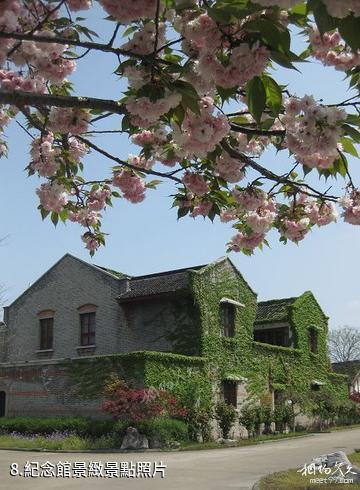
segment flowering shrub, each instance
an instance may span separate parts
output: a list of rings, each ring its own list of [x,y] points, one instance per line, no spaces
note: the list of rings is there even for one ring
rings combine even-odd
[[[360,403],[360,393],[358,392],[352,392],[349,397],[350,399],[351,400],[355,402]]]
[[[337,220],[336,204],[341,208],[340,216],[347,224],[360,225],[359,189],[351,174],[349,157],[358,157],[356,146],[360,141],[359,91],[360,83],[360,8],[358,0],[208,0],[99,0],[98,5],[108,17],[109,40],[101,41],[83,17],[77,17],[72,12],[92,10],[93,0],[3,0],[0,5],[0,132],[16,118],[31,137],[28,173],[42,179],[37,190],[42,219],[50,215],[53,223],[71,221],[83,227],[82,240],[91,255],[105,242],[100,214],[118,198],[123,198],[134,204],[145,202],[148,189],[155,189],[164,179],[172,182],[176,189],[172,197],[180,219],[186,215],[231,222],[236,232],[229,242],[228,250],[250,254],[268,244],[267,235],[273,229],[277,230],[282,243],[302,241],[314,227],[327,226]],[[303,93],[295,96],[286,82],[286,70],[280,85],[275,78],[279,69],[290,69],[306,59],[342,71],[350,83],[350,97],[330,104]],[[75,69],[81,68],[81,59],[96,53],[114,58],[114,72],[125,87],[122,97],[117,90],[110,99],[82,97],[70,81]],[[135,147],[130,155],[113,154],[93,138],[99,133],[123,133]],[[83,174],[86,156],[91,151],[114,165],[108,173],[88,182]],[[275,161],[266,161],[265,150],[270,147],[289,153],[289,170],[280,175]],[[298,53],[293,52],[292,39],[300,27],[305,49]],[[324,179],[342,179],[339,192],[331,191]],[[309,184],[307,176],[311,171],[320,177],[319,185]],[[4,135],[0,140],[0,156],[7,155],[7,143]],[[112,126],[107,126],[110,115],[121,119]]]
[[[171,417],[182,418],[186,416],[187,412],[185,408],[181,407],[176,397],[163,390],[158,390],[154,388],[148,388],[136,389],[132,388],[124,381],[120,379],[114,379],[107,386],[104,393],[108,399],[103,402],[102,406],[102,410],[110,414],[116,419],[124,419],[134,423],[146,420],[151,420],[163,415],[167,415]]]

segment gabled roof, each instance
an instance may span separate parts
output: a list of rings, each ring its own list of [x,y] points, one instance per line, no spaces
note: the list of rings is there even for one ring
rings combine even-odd
[[[298,298],[296,296],[291,298],[285,298],[266,301],[258,303],[257,312],[255,323],[263,323],[279,321],[284,321],[289,319],[290,309],[293,304]]]
[[[119,272],[109,268],[107,268],[93,264],[90,264],[97,268],[109,274],[118,278],[119,279],[123,279],[131,277],[121,272]]]
[[[360,359],[358,360],[347,361],[341,362],[336,362],[331,364],[332,370],[337,373],[339,374],[343,374],[348,375],[349,379],[349,382],[353,380],[360,370]]]
[[[128,280],[128,290],[121,294],[119,298],[120,301],[128,301],[132,299],[164,294],[186,291],[189,287],[189,272],[195,270],[199,270],[206,266],[202,265],[199,265],[193,267],[185,268],[141,276],[133,277]]]
[[[25,290],[9,305],[4,308],[8,308],[12,306],[22,297],[38,283],[51,271],[58,266],[61,262],[70,257],[70,258],[95,270],[101,273],[112,277],[115,279],[123,279],[127,277],[126,275],[112,270],[101,267],[95,265],[85,261],[69,253],[67,253],[63,256],[45,272],[37,279]]]

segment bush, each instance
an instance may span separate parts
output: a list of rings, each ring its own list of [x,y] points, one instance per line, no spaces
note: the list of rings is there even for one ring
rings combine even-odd
[[[26,435],[35,434],[44,435],[53,433],[57,431],[60,432],[67,431],[82,437],[100,437],[108,434],[112,432],[114,427],[114,422],[110,420],[98,420],[82,417],[50,417],[46,418],[30,417],[0,417],[0,433],[8,433],[15,432]]]
[[[216,417],[219,423],[223,438],[228,438],[231,429],[236,419],[237,415],[236,411],[234,407],[222,401],[217,404],[215,409]]]
[[[189,410],[186,418],[188,425],[189,438],[194,441],[198,440],[199,436],[201,436],[202,442],[209,442],[211,439],[211,423],[213,416],[213,411],[212,407],[203,407],[201,408],[193,408]]]
[[[240,425],[244,426],[248,432],[248,437],[250,438],[255,436],[255,427],[257,420],[257,407],[254,405],[250,403],[244,405],[241,409],[239,420]]]
[[[262,406],[260,407],[261,411],[261,419],[263,424],[264,422],[264,429],[263,433],[265,434],[269,434],[272,432],[271,429],[271,425],[274,420],[274,417],[273,412],[270,406]]]
[[[149,440],[151,447],[151,442],[155,440],[159,442],[161,446],[170,446],[175,442],[185,442],[189,440],[188,433],[188,428],[186,423],[179,420],[166,417],[160,417],[160,418],[138,422],[136,426],[140,433],[144,434]]]
[[[107,398],[102,405],[102,410],[112,415],[115,420],[121,419],[127,420],[131,423],[141,422],[139,421],[154,419],[161,416],[165,416],[182,418],[187,415],[187,409],[179,404],[178,398],[165,390],[161,390],[154,388],[135,388],[128,384],[123,380],[117,377],[113,377],[108,382],[105,388],[104,393]]]

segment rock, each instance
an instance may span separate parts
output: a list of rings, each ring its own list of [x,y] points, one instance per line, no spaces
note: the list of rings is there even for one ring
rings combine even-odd
[[[237,444],[237,441],[232,439],[228,439],[220,438],[216,440],[216,442],[222,444],[232,446]]]
[[[334,453],[324,454],[314,458],[311,462],[312,465],[313,463],[316,467],[320,466],[324,466],[330,468],[334,468],[333,472],[330,476],[336,480],[336,483],[341,483],[343,478],[353,480],[353,483],[360,483],[360,469],[352,464],[343,451],[339,451]]]
[[[163,447],[163,443],[160,437],[159,437],[155,435],[149,438],[149,447],[153,449],[160,449]]]
[[[122,442],[121,449],[131,449],[135,450],[142,449],[149,449],[149,444],[148,440],[145,435],[140,434],[136,428],[132,427],[128,427],[126,431],[126,435],[124,437]]]

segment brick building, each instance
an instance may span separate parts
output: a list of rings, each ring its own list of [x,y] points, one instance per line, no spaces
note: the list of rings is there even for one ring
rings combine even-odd
[[[4,323],[0,328],[0,415],[83,415],[100,416],[101,396],[81,397],[74,383],[69,383],[69,366],[76,372],[80,366],[87,377],[85,384],[103,383],[105,366],[140,385],[154,385],[158,369],[163,369],[163,388],[171,384],[171,377],[178,375],[185,379],[196,371],[211,372],[211,387],[214,397],[220,397],[239,408],[247,397],[250,386],[269,392],[275,399],[276,391],[292,383],[292,376],[301,373],[300,389],[311,390],[328,383],[343,383],[343,379],[331,373],[327,356],[327,318],[310,292],[296,298],[257,303],[256,295],[228,258],[224,258],[207,265],[135,277],[87,263],[67,253],[11,304],[4,309]],[[311,316],[307,319],[301,311],[311,312]]]

